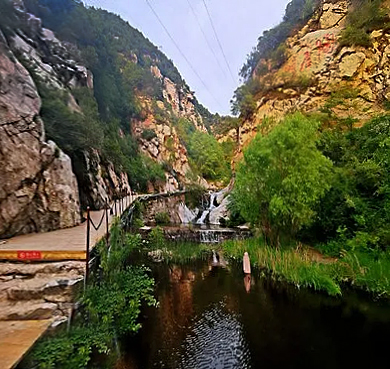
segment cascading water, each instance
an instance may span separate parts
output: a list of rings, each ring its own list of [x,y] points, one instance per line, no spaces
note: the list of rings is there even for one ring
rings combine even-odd
[[[199,224],[205,224],[205,221],[207,217],[214,208],[216,207],[214,203],[215,203],[216,195],[217,197],[218,193],[211,193],[210,196],[210,201],[208,209],[204,210],[201,216],[197,221],[196,223]]]
[[[208,230],[200,230],[200,239],[201,243],[219,243],[220,239],[220,233],[214,230],[210,230],[210,229]]]

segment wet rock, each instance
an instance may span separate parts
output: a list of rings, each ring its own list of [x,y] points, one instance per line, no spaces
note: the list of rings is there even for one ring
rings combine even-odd
[[[229,216],[228,206],[229,202],[229,198],[225,197],[219,206],[211,210],[210,214],[209,215],[209,220],[210,224],[219,225],[221,219],[228,220]]]

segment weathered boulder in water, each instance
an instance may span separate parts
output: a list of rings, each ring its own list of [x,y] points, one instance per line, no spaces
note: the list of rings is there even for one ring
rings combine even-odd
[[[0,237],[10,237],[17,234],[46,231],[74,226],[80,222],[78,188],[76,179],[72,171],[70,159],[53,142],[45,143],[44,138],[44,128],[39,116],[41,102],[34,83],[28,72],[19,62],[8,46],[4,36],[0,33],[0,185]]]

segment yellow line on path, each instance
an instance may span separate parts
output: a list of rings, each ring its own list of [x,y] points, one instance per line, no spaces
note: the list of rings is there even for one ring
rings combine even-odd
[[[27,253],[31,253],[31,251],[25,250],[17,250],[19,251],[11,250],[0,250],[0,261],[18,261],[22,262],[24,261],[28,262],[33,261],[62,261],[75,260],[82,261],[86,260],[86,251],[53,251],[51,250],[47,251],[39,251],[39,258],[35,260],[33,259],[28,259],[24,260],[20,258],[20,254]]]

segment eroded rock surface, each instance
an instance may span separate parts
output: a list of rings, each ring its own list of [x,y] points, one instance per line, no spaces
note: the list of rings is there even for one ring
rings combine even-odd
[[[342,119],[348,117],[357,119],[360,124],[385,111],[382,102],[390,97],[390,31],[379,29],[371,31],[372,47],[355,46],[351,47],[342,47],[339,42],[341,33],[346,25],[346,17],[352,2],[344,0],[324,0],[318,10],[305,25],[286,41],[286,52],[287,60],[278,70],[274,70],[262,77],[256,76],[265,89],[257,95],[257,108],[253,117],[245,122],[240,130],[240,148],[245,147],[259,130],[266,133],[271,125],[263,125],[265,118],[274,125],[286,115],[295,111],[312,112],[322,112],[334,94],[341,96],[342,104],[333,103],[328,113]],[[227,137],[236,138],[236,133],[233,129]],[[240,151],[238,157],[242,156]]]
[[[18,61],[8,45],[4,37],[0,33],[0,185],[0,236],[5,237],[32,232],[39,232],[75,226],[80,222],[78,188],[76,179],[72,171],[70,159],[52,142],[44,142],[44,126],[38,115],[41,102],[34,83],[28,72]]]

